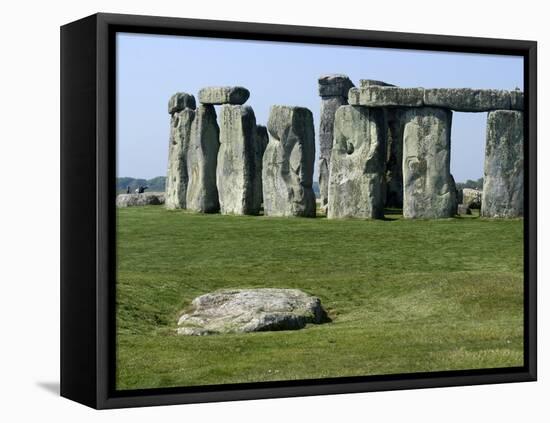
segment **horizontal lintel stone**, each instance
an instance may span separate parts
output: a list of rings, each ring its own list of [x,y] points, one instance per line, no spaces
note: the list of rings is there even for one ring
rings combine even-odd
[[[419,107],[423,106],[423,100],[424,88],[403,88],[391,86],[386,86],[370,85],[370,86],[359,88],[351,88],[348,97],[348,103],[351,105],[358,105],[372,107]]]
[[[496,110],[523,110],[523,92],[518,90],[512,91],[489,89],[451,88],[436,88],[432,89],[416,88],[406,88],[391,86],[376,85],[363,82],[363,86],[350,89],[348,99],[349,105],[358,105],[370,107],[435,107],[444,108],[460,112],[486,112]]]
[[[387,83],[382,81],[369,79],[360,79],[359,82],[359,88],[363,88],[371,86],[386,86],[395,87],[395,85]]]
[[[248,89],[238,86],[234,86],[232,87],[207,87],[200,90],[198,94],[199,102],[203,104],[220,105],[225,104],[242,105],[249,99],[250,93]]]
[[[424,104],[427,106],[439,107],[446,108],[461,112],[485,112],[493,110],[503,110],[510,109],[511,105],[511,99],[510,92],[505,90],[483,89],[457,88],[437,88],[433,89],[426,89],[424,93]]]

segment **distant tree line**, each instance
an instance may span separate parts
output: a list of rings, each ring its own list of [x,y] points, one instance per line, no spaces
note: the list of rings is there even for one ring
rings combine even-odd
[[[462,182],[456,183],[456,185],[457,189],[470,188],[481,190],[483,189],[483,177],[480,178],[476,180],[471,180],[469,179],[465,181],[467,182]]]
[[[127,177],[121,177],[117,178],[117,184],[116,188],[118,193],[126,193],[128,187],[130,187],[130,192],[134,192],[140,186],[146,186],[148,187],[147,191],[152,192],[165,192],[165,185],[166,177],[162,176],[158,176],[151,179],[146,179]]]
[[[130,192],[134,192],[140,186],[148,186],[147,192],[164,192],[165,190],[166,176],[158,176],[151,179],[147,179],[128,177],[117,177],[117,194],[122,193],[126,193],[128,185],[130,188]],[[318,182],[313,182],[313,189],[316,197],[319,197],[319,186]]]

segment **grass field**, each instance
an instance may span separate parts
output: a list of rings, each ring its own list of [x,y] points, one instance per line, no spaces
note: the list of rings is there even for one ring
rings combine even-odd
[[[414,372],[518,366],[523,365],[523,220],[491,220],[469,217],[430,221],[405,220],[394,214],[382,221],[247,217],[191,214],[184,211],[168,211],[158,206],[118,209],[117,340],[117,389],[130,389]],[[176,322],[180,311],[196,296],[221,288],[243,288],[247,287],[299,288],[320,298],[332,319],[331,323],[307,326],[304,330],[196,337],[175,335]]]

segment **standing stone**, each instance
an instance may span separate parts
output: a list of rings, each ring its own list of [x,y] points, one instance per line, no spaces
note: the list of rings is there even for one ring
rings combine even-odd
[[[258,201],[261,205],[263,202],[263,185],[262,180],[263,158],[266,149],[269,141],[269,137],[268,132],[266,127],[262,125],[257,125],[256,128],[255,157],[255,161],[256,171],[254,172],[253,193],[255,201]]]
[[[216,177],[221,213],[226,214],[253,215],[259,214],[261,203],[260,198],[255,192],[258,178],[256,175],[259,170],[257,166],[256,147],[257,138],[255,114],[250,106],[232,105],[225,104],[221,107],[220,122],[220,148],[218,154]]]
[[[402,169],[403,155],[403,128],[402,115],[405,110],[396,108],[392,109],[385,109],[387,114],[387,132],[386,149],[387,153],[386,164],[385,189],[385,203],[386,207],[399,208],[403,208],[403,173]]]
[[[183,93],[177,93],[169,100],[169,111],[171,115],[168,165],[165,194],[165,206],[170,209],[185,209],[188,183],[187,155],[191,136],[191,126],[195,116],[195,101],[193,96]]]
[[[168,107],[168,113],[171,115],[178,112],[182,111],[187,108],[195,110],[196,104],[194,96],[183,92],[178,92],[171,96],[169,100]]]
[[[336,111],[340,106],[348,104],[347,99],[349,89],[354,86],[350,79],[344,75],[326,75],[319,78],[319,93],[321,97],[321,110],[319,134],[320,151],[319,156],[319,183],[321,207],[325,207],[328,202],[328,189],[330,160],[333,143],[334,125],[334,118]]]
[[[206,213],[215,213],[219,211],[219,205],[218,192],[216,184],[216,176],[217,158],[219,147],[219,128],[216,119],[216,112],[213,105],[200,105],[196,111],[195,118],[191,127],[191,136],[188,154],[188,170],[189,180],[187,192],[187,208],[194,211]]]
[[[268,124],[269,140],[263,159],[262,179],[263,183],[264,214],[268,216],[293,216],[314,217],[316,212],[315,196],[312,188],[315,153],[315,144],[312,112],[306,108],[275,105],[271,107]]]
[[[446,109],[425,107],[423,108],[410,109],[404,113],[403,176],[403,214],[405,218],[447,218],[453,216],[457,209],[456,198],[456,188],[450,172],[450,143],[452,112]]]
[[[518,217],[523,216],[524,190],[523,119],[523,112],[499,110],[488,113],[483,188],[481,210],[481,215],[485,217]]]
[[[329,191],[328,218],[358,217],[363,218],[382,218],[384,210],[383,187],[386,153],[385,141],[386,137],[386,130],[385,114],[383,109],[371,108],[360,106],[341,106],[336,112],[334,128],[334,143],[331,157]]]

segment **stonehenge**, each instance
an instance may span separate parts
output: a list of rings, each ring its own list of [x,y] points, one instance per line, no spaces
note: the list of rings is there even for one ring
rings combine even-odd
[[[382,218],[384,211],[383,188],[383,181],[385,174],[385,155],[386,123],[383,109],[348,105],[339,107],[336,112],[334,126],[334,141],[330,163],[330,175],[328,201],[328,218],[344,217]]]
[[[315,156],[315,144],[312,112],[306,108],[275,105],[271,107],[268,123],[269,140],[264,154],[262,174],[263,188],[264,214],[268,216],[275,216],[286,217],[290,216],[315,217],[316,213],[316,201],[312,186],[313,182],[313,171]]]
[[[523,187],[523,93],[517,89],[513,91],[463,88],[403,88],[381,81],[366,79],[359,82],[359,86],[350,88],[347,102],[352,106],[385,111],[387,132],[386,137],[385,177],[382,181],[385,207],[403,207],[403,218],[447,218],[456,214],[458,205],[456,186],[450,170],[452,112],[487,112],[488,116],[483,201],[488,200],[487,206],[481,208],[481,215],[488,217],[522,217]],[[348,182],[353,179],[355,170],[331,167],[334,177]],[[337,200],[331,201],[329,192],[329,209],[327,215],[330,219],[339,215],[330,212],[330,203],[338,204]],[[333,148],[333,156],[323,160],[333,161],[337,154]],[[347,199],[347,206],[353,206],[353,201]],[[335,134],[334,147],[339,142]],[[355,217],[364,216],[360,213],[353,213]],[[338,181],[332,178],[328,184]]]
[[[255,215],[260,213],[261,199],[257,192],[258,177],[257,172],[262,170],[258,168],[256,146],[258,141],[255,116],[251,106],[225,104],[221,107],[220,120],[220,148],[218,154],[216,177],[221,214],[230,214]]]
[[[187,172],[189,176],[186,199],[187,209],[198,212],[209,213],[215,213],[219,211],[219,201],[216,180],[217,157],[219,148],[219,128],[217,122],[216,110],[213,105],[207,104],[201,104],[196,110],[195,117],[191,126],[191,133],[187,161]]]
[[[195,100],[194,96],[184,93],[176,93],[170,98],[168,109],[171,116],[170,125],[169,153],[168,158],[168,167],[165,192],[165,204],[167,208],[174,209],[186,209],[186,203],[188,181],[187,158],[191,134],[191,128],[195,115]]]
[[[472,209],[480,209],[482,201],[482,191],[476,189],[470,188],[463,188],[461,193],[460,200],[461,198],[461,203]]]
[[[202,295],[193,299],[190,305],[180,316],[177,323],[177,335],[201,336],[228,333],[245,333],[263,331],[290,330],[296,330],[304,328],[308,324],[321,324],[331,321],[319,299],[296,289],[264,288],[246,289],[220,290]]]
[[[441,218],[452,217],[456,212],[456,188],[450,172],[450,144],[452,113],[447,109],[427,107],[413,108],[404,113],[403,146],[403,217],[408,218]]]
[[[403,110],[398,108],[392,108],[390,109],[385,109],[387,126],[386,151],[386,170],[384,190],[384,201],[386,207],[402,208],[403,204],[403,172],[402,168],[403,152],[403,122],[402,118]]]
[[[485,112],[500,109],[509,109],[511,106],[511,97],[510,92],[502,90],[459,89],[441,88],[424,90],[423,102],[425,106],[436,107],[441,107],[461,112]]]
[[[260,204],[263,204],[263,185],[262,181],[263,163],[263,157],[269,141],[269,137],[268,132],[266,127],[262,125],[257,125],[256,128],[255,160],[255,168],[253,185],[253,189],[254,201],[256,201]]]
[[[316,152],[313,114],[305,107],[278,105],[271,106],[267,126],[258,125],[253,108],[245,104],[251,94],[244,86],[206,87],[198,91],[198,106],[193,95],[182,92],[175,93],[169,100],[170,129],[165,200],[165,208],[186,209],[197,212],[282,217],[315,217],[319,206],[329,219],[342,218],[381,219],[387,207],[401,209],[405,219],[426,219],[449,218],[481,207],[480,216],[492,218],[523,217],[524,174],[523,163],[524,93],[517,89],[512,91],[489,89],[455,88],[404,88],[379,80],[361,78],[357,87],[346,74],[330,74],[318,78],[318,94],[321,98],[319,129],[319,204],[313,191],[313,178]],[[487,113],[487,122],[483,190],[457,189],[450,170],[452,111]]]
[[[318,81],[319,93],[321,97],[321,112],[319,128],[319,144],[320,148],[319,159],[319,183],[321,207],[325,207],[328,202],[328,192],[330,161],[331,153],[333,145],[334,129],[334,119],[336,111],[340,106],[349,104],[347,100],[349,91],[354,85],[348,77],[344,75],[325,75],[320,77]]]
[[[392,86],[369,85],[363,87],[350,89],[348,100],[350,105],[360,105],[370,107],[419,107],[423,105],[423,90],[419,88],[403,88]]]
[[[198,94],[199,101],[201,104],[220,105],[224,104],[241,105],[247,101],[251,93],[245,87],[208,87],[200,90]]]
[[[484,180],[481,207],[481,216],[496,218],[503,217],[516,217],[523,216],[524,195],[523,190],[524,179],[523,156],[523,115],[522,111],[502,110],[489,112],[487,123],[487,137],[484,170]]]

